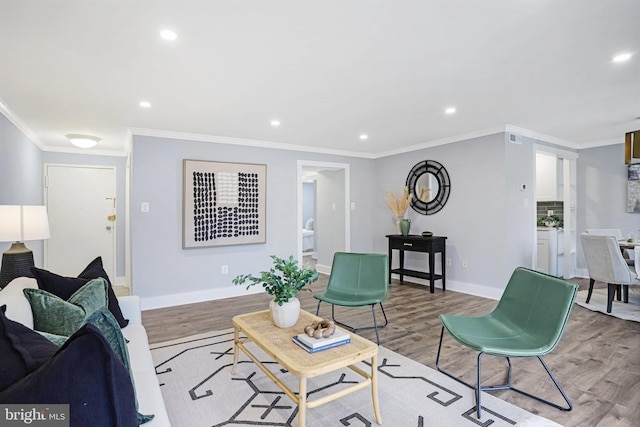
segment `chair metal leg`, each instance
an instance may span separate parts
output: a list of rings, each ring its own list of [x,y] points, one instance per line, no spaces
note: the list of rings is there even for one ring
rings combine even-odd
[[[336,305],[332,304],[332,314],[331,312],[332,319],[336,324],[355,333],[360,330],[375,329],[376,335],[377,344],[379,345],[379,338],[378,329],[382,329],[388,325],[388,320],[382,304],[383,303],[379,303],[382,313],[384,317],[384,324],[378,325],[375,310],[375,304],[371,304],[372,313],[374,322],[373,326],[358,327],[354,327],[337,320],[335,317],[335,306]],[[318,315],[321,301],[319,301],[316,312],[316,315]]]
[[[509,389],[561,410],[566,411],[571,411],[573,406],[566,394],[543,360],[541,356],[536,356],[553,382],[567,404],[567,406],[562,406],[517,388],[511,385],[512,373],[512,365],[509,357],[505,357],[508,364],[508,370],[507,383],[500,385],[489,386],[481,387],[481,358],[486,353],[480,352],[477,359],[477,369],[476,384],[471,384],[457,377],[443,369],[439,366],[439,362],[444,332],[445,327],[442,327],[436,361],[436,366],[437,370],[466,386],[475,390],[476,398],[476,409],[478,420],[481,418],[481,391],[492,391]]]

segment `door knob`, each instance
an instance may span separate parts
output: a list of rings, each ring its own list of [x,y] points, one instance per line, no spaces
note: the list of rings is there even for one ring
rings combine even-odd
[[[114,215],[110,215],[106,218],[110,221],[113,222],[116,220],[116,216],[115,214]]]

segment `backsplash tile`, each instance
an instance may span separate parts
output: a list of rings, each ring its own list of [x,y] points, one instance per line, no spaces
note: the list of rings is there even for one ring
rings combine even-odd
[[[544,202],[537,202],[537,219],[543,218],[547,216],[547,212],[552,209],[553,215],[563,220],[563,205],[564,205],[563,201],[546,201]]]

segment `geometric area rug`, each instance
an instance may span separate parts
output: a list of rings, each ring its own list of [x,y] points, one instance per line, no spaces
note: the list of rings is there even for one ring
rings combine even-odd
[[[233,358],[233,329],[228,329],[151,345],[152,356],[171,423],[173,427],[226,426],[297,426],[297,408],[284,392],[277,386],[241,352],[236,373],[231,373]],[[559,424],[533,414],[486,393],[482,398],[483,412],[481,421],[476,418],[473,390],[428,367],[379,346],[378,363],[378,385],[379,403],[383,425],[388,427],[457,426],[559,426]],[[369,387],[307,411],[307,427],[362,426],[376,426]],[[347,368],[311,379],[307,383],[308,395],[315,397],[337,390],[345,384],[361,380],[360,376]],[[266,366],[292,390],[297,391],[298,380],[254,346],[250,349]]]
[[[625,303],[614,298],[611,313],[606,313],[607,301],[607,288],[594,288],[589,304],[585,303],[588,292],[587,290],[579,291],[576,300],[576,304],[591,310],[600,312],[611,316],[633,321],[640,322],[640,287],[636,286],[629,286],[629,302]]]

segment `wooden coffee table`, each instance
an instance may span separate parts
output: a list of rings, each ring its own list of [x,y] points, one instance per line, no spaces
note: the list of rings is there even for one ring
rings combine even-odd
[[[303,332],[305,326],[320,318],[302,310],[295,326],[291,328],[278,328],[273,324],[269,310],[235,316],[233,319],[235,344],[234,349],[234,361],[232,373],[235,373],[240,349],[279,387],[298,405],[298,427],[305,426],[306,409],[316,407],[370,386],[375,417],[378,424],[382,424],[378,401],[377,384],[377,344],[351,333],[351,343],[312,354],[301,348],[291,340],[293,336]],[[307,379],[329,373],[345,367],[349,368],[363,377],[363,381],[326,396],[313,400],[307,400]],[[299,379],[298,394],[291,390],[270,371],[263,364],[244,344],[253,342],[271,358]],[[368,373],[355,364],[369,359],[371,363],[371,369]],[[240,332],[247,336],[241,339]]]

